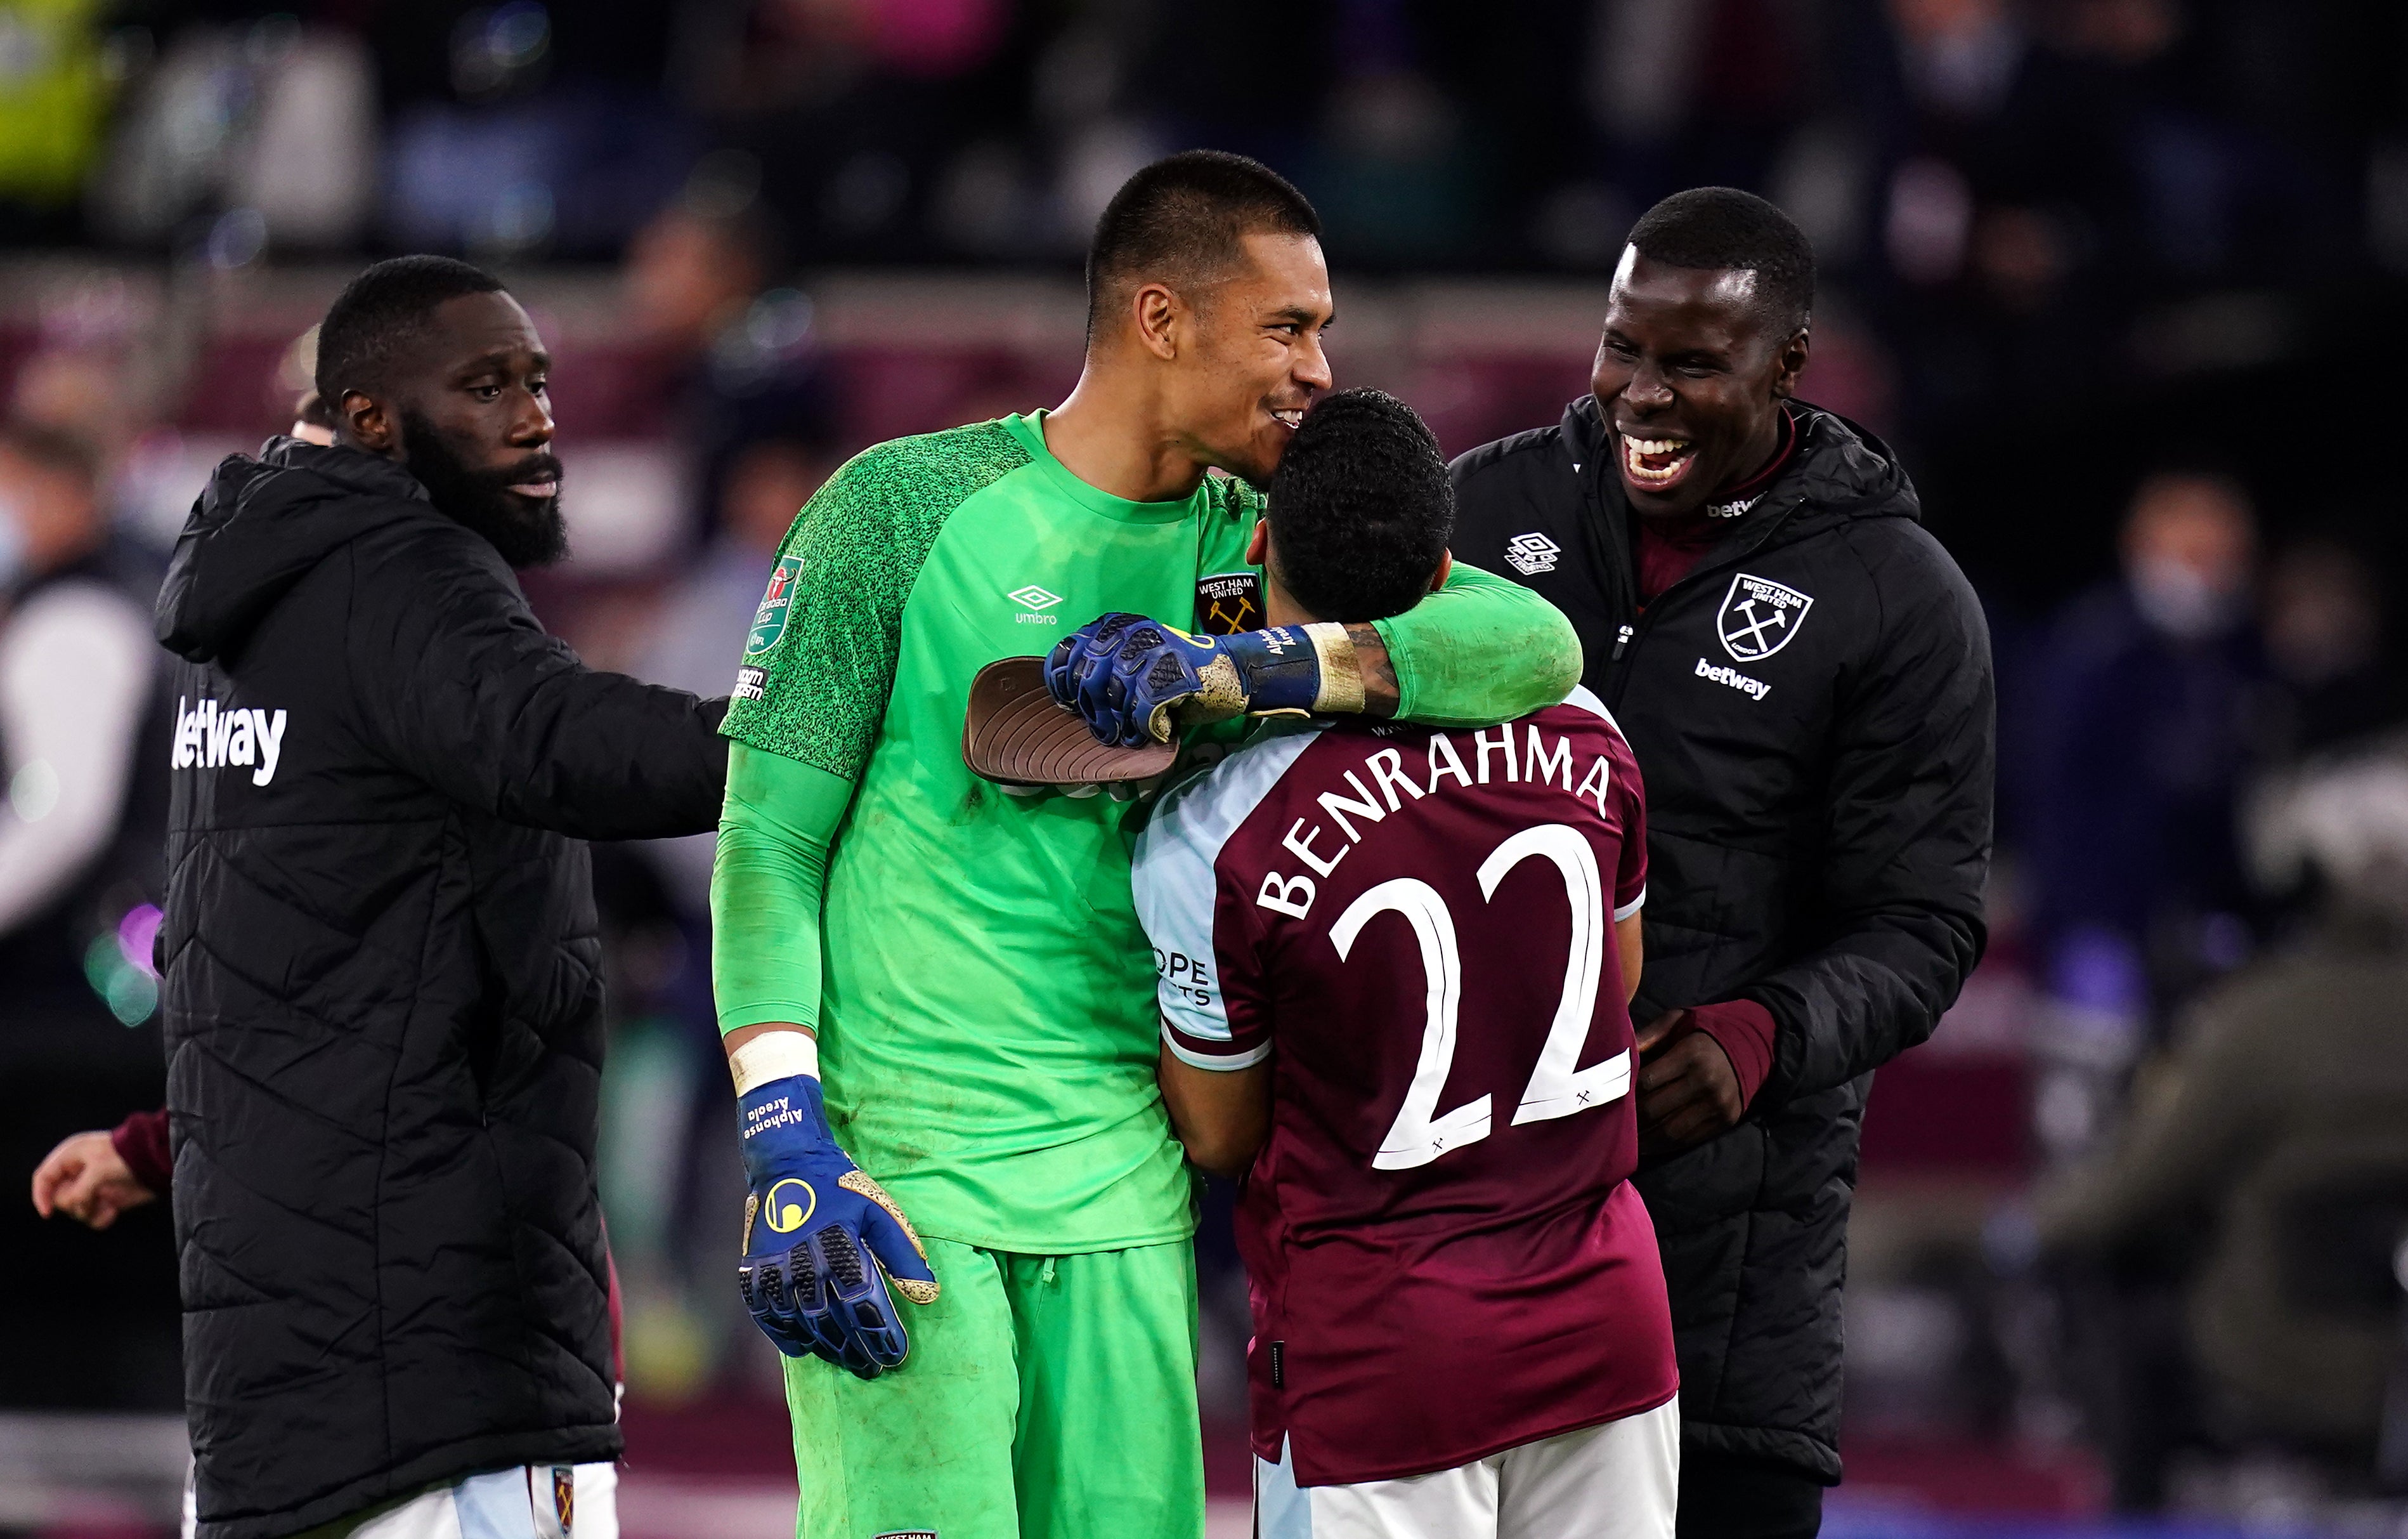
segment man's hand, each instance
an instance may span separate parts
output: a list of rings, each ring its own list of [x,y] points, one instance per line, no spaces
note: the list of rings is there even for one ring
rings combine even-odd
[[[797,1073],[754,1086],[740,1097],[742,1150],[750,1184],[738,1284],[748,1308],[770,1341],[790,1357],[816,1354],[867,1380],[902,1363],[909,1351],[908,1335],[888,1291],[887,1281],[915,1303],[932,1303],[939,1290],[922,1246],[899,1207],[833,1142],[816,1074]]]
[[[1746,1108],[1741,1085],[1727,1055],[1713,1036],[1696,1028],[1687,1009],[1662,1014],[1637,1035],[1635,1044],[1640,1059],[1638,1115],[1641,1158],[1654,1162],[1699,1144],[1735,1127]]]
[[[1045,661],[1046,686],[1059,704],[1078,709],[1098,741],[1124,746],[1169,741],[1177,726],[1220,720],[1249,712],[1360,712],[1365,707],[1362,672],[1348,628],[1333,625],[1286,626],[1221,637],[1195,636],[1140,615],[1116,611],[1100,617],[1055,646]]]
[[[110,1227],[121,1214],[152,1201],[157,1194],[140,1184],[117,1151],[109,1131],[98,1130],[77,1133],[66,1138],[41,1161],[32,1177],[32,1199],[38,1213],[46,1218],[61,1212],[97,1231]]]

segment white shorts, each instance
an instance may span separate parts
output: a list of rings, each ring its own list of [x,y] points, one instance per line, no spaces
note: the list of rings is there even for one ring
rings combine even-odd
[[[518,1466],[471,1476],[426,1490],[351,1530],[351,1539],[619,1539],[616,1502],[617,1472],[612,1462],[568,1465]],[[195,1526],[194,1494],[188,1482],[182,1534],[192,1539]]]
[[[1284,1444],[1280,1464],[1255,1460],[1256,1532],[1260,1539],[1672,1539],[1679,1460],[1679,1414],[1675,1402],[1644,1413],[1519,1446],[1460,1467],[1416,1476],[1353,1484],[1298,1488]]]

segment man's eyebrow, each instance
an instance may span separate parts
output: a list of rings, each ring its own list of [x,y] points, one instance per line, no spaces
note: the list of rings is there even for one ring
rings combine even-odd
[[[459,376],[465,378],[485,371],[508,368],[514,358],[519,355],[518,350],[509,348],[495,348],[464,362],[457,370]],[[548,372],[552,365],[552,354],[539,349],[527,353],[534,371]]]
[[[1326,317],[1312,308],[1300,305],[1290,305],[1271,311],[1266,319],[1272,322],[1290,321],[1309,325],[1317,322],[1323,324],[1333,323],[1335,319],[1334,309]]]

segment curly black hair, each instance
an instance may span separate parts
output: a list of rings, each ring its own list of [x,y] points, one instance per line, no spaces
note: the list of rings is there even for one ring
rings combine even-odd
[[[1455,499],[1443,455],[1432,432],[1408,404],[1381,391],[1360,388],[1332,394],[1312,408],[1287,448],[1269,486],[1268,511],[1277,580],[1293,598],[1319,620],[1356,625],[1402,613],[1420,600],[1445,554],[1455,517]]]

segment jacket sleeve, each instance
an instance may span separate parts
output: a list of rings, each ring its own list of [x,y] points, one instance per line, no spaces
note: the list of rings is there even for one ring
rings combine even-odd
[[[586,667],[565,642],[544,631],[497,557],[464,531],[415,531],[398,547],[361,553],[348,640],[353,691],[366,738],[385,758],[457,800],[510,822],[588,839],[660,838],[709,831],[718,823],[724,784],[725,742],[716,732],[726,704]]]
[[[1872,654],[1838,686],[1818,886],[1807,896],[1809,922],[1827,943],[1742,991],[1769,1009],[1779,1026],[1769,1097],[1805,1095],[1849,1082],[1927,1039],[1978,959],[1986,940],[1982,903],[1991,845],[1995,738],[1995,693],[1986,624],[1969,584],[1927,536],[1881,595],[1885,611]]]

